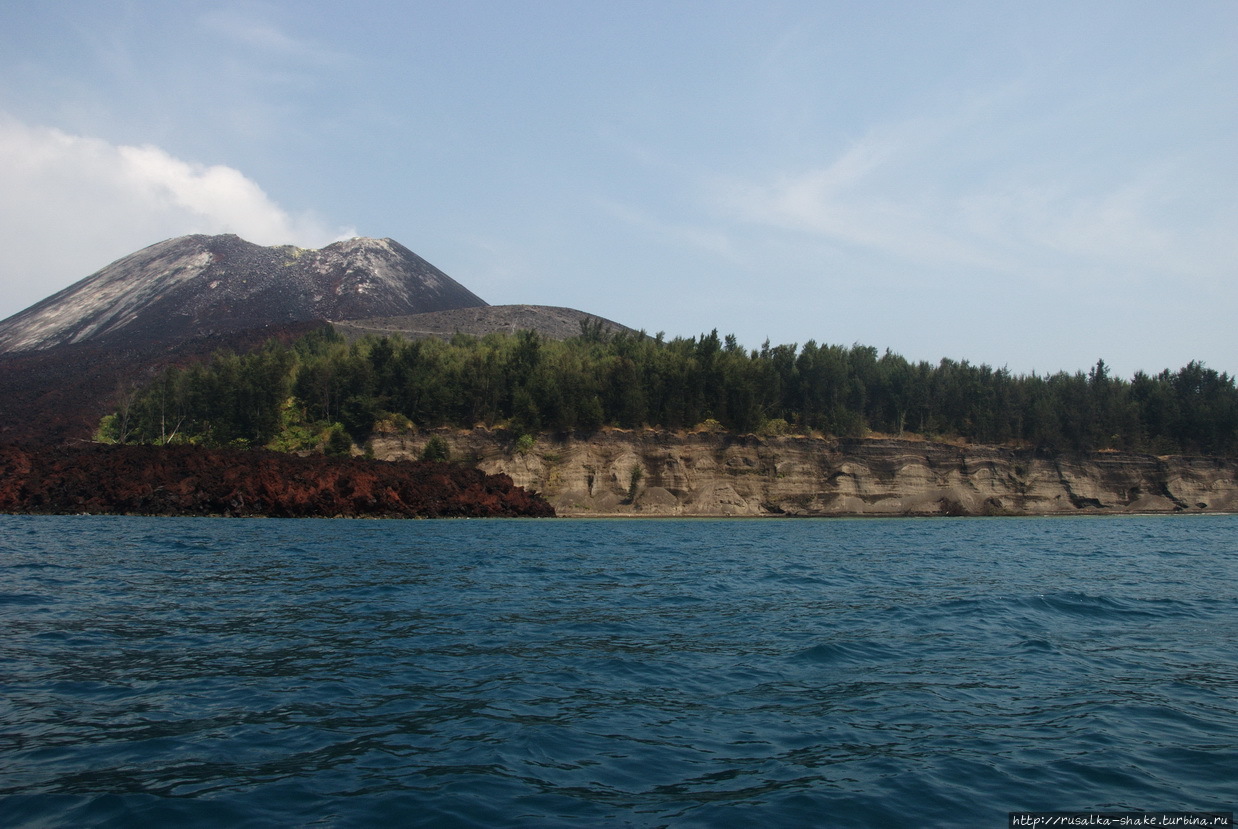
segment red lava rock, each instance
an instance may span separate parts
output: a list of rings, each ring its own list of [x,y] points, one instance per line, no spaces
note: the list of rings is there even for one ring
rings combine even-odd
[[[0,445],[0,512],[65,514],[86,513],[300,517],[552,517],[555,511],[542,497],[515,486],[509,478],[454,464],[425,461],[387,462],[363,459],[289,455],[263,450],[230,450],[183,446],[142,446],[18,447]]]

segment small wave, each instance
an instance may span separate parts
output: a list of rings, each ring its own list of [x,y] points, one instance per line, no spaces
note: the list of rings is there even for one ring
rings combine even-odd
[[[1026,652],[1039,653],[1057,653],[1059,649],[1046,639],[1035,638],[1021,639],[1015,647]]]
[[[36,606],[55,603],[58,600],[53,597],[33,594],[11,593],[0,593],[0,605],[25,606]]]
[[[1103,619],[1160,618],[1179,616],[1197,617],[1198,610],[1182,602],[1171,599],[1127,599],[1076,592],[1046,593],[1028,599],[1023,603],[1028,609],[1090,619]]]
[[[25,561],[6,564],[6,568],[12,570],[61,570],[78,569],[66,565],[49,562],[39,561]],[[8,552],[0,549],[0,553]]]
[[[884,661],[899,658],[901,654],[896,648],[866,640],[853,640],[851,641],[823,643],[797,652],[791,657],[794,661],[815,663],[824,665],[837,664],[867,664],[877,661]]]

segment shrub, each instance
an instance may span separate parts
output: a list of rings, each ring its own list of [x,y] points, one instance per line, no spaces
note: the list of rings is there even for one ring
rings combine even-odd
[[[110,414],[103,417],[100,421],[94,436],[94,441],[100,443],[109,444],[113,444],[122,442],[119,436],[119,417],[115,414]]]
[[[775,418],[764,421],[758,429],[758,434],[765,437],[771,437],[787,435],[790,431],[790,426],[787,420],[780,418]]]
[[[332,423],[328,429],[323,451],[328,455],[345,455],[350,453],[353,445],[352,441],[342,424]]]
[[[382,411],[375,420],[372,431],[379,433],[392,434],[411,431],[415,428],[413,423],[405,414]]]
[[[421,456],[422,460],[435,461],[448,461],[450,458],[450,449],[445,439],[438,435],[433,435],[428,440],[422,452]]]

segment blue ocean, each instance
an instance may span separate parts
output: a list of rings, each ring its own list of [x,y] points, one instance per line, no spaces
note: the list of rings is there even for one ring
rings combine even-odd
[[[0,823],[6,826],[459,827],[1004,826],[1011,810],[1232,810],[1238,802],[1238,516],[958,519],[345,521],[2,516],[0,522]]]

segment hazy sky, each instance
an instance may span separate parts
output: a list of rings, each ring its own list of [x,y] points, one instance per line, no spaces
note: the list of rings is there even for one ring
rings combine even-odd
[[[1238,367],[1238,3],[1152,0],[999,2],[579,2],[243,2],[44,0],[3,4],[0,19],[0,315],[4,318],[134,250],[182,233],[232,231],[256,243],[319,246],[349,235],[392,236],[491,302],[567,305],[667,336],[733,332],[742,343],[859,343],[933,362],[947,356],[1025,373],[1084,370],[1102,357],[1123,377],[1201,360],[1221,371]]]

